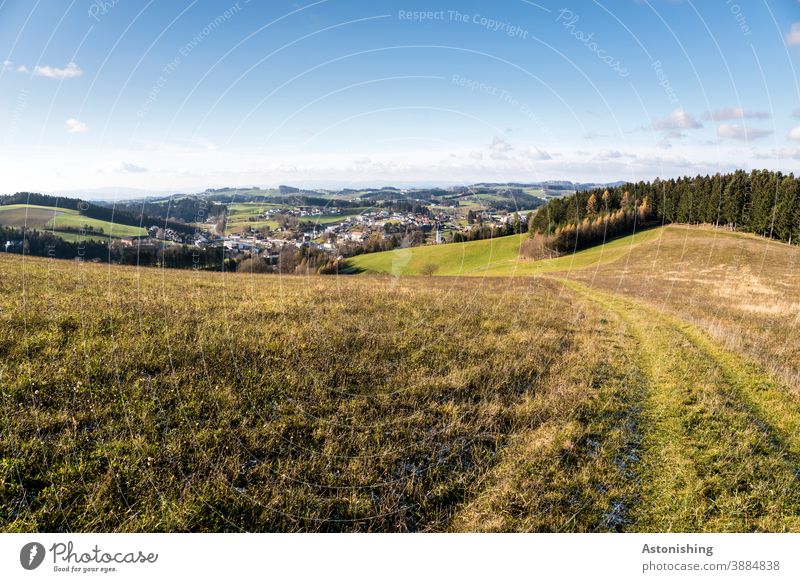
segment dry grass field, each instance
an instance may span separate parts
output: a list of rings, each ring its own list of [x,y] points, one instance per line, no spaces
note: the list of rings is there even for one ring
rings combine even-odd
[[[570,277],[596,288],[606,290],[648,304],[661,312],[670,313],[707,331],[725,348],[752,356],[771,372],[779,375],[796,390],[800,389],[800,248],[760,237],[707,227],[675,226],[664,227],[658,240],[632,249],[612,264],[571,271]]]
[[[620,529],[626,516],[607,517],[628,493],[624,472],[613,462],[626,441],[606,418],[606,400],[625,388],[605,383],[609,372],[593,343],[606,340],[601,319],[558,283],[542,281],[304,277],[255,276],[129,268],[0,256],[0,366],[0,514],[5,531],[415,531],[481,528],[460,516],[498,474],[499,458],[545,435],[554,441],[534,459],[559,477],[536,491],[546,512],[531,523],[526,502],[507,510],[540,530]]]
[[[672,226],[643,238],[615,241],[613,261],[597,250],[578,263],[562,261],[532,277],[266,276],[144,269],[0,255],[0,527],[6,531],[800,531],[800,397],[797,392],[798,249],[758,238],[702,228]]]

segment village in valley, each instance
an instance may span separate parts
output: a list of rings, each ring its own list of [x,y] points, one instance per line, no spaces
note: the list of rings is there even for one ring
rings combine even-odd
[[[338,212],[318,207],[300,206],[285,210],[264,212],[264,218],[273,219],[277,216],[290,216],[300,218],[296,225],[287,224],[273,229],[267,227],[260,229],[248,227],[241,233],[225,234],[217,237],[198,235],[193,243],[200,247],[211,245],[221,245],[230,253],[249,253],[277,259],[280,250],[289,244],[299,248],[305,247],[341,257],[377,250],[386,250],[400,246],[413,246],[451,242],[461,236],[466,237],[476,225],[499,231],[508,227],[515,220],[524,221],[529,211],[523,210],[516,212],[485,210],[474,211],[467,220],[454,211],[449,213],[443,210],[428,213],[391,211],[375,209],[353,216],[343,217],[340,221],[322,224],[316,222],[314,218]]]
[[[569,181],[565,186],[534,184],[492,184],[442,189],[402,189],[386,187],[374,190],[346,190],[335,192],[306,190],[285,186],[272,190],[224,188],[185,198],[204,202],[207,207],[202,220],[195,221],[193,233],[156,225],[148,227],[146,236],[122,238],[119,243],[129,247],[162,247],[166,245],[188,245],[198,249],[222,248],[226,257],[239,261],[255,256],[271,265],[276,265],[287,248],[324,255],[334,260],[364,253],[388,250],[395,248],[466,241],[525,231],[530,212],[550,198],[575,192]],[[151,203],[169,205],[174,200],[156,200]]]
[[[238,270],[243,266],[252,271],[293,273],[304,272],[338,272],[344,260],[357,255],[403,248],[479,240],[525,232],[536,209],[548,201],[594,186],[564,181],[534,183],[483,183],[466,186],[401,188],[391,187],[331,190],[312,190],[288,186],[209,189],[203,192],[118,201],[89,202],[46,195],[21,193],[6,197],[0,210],[0,226],[4,227],[5,251],[91,260],[107,259],[118,263],[169,267]]]

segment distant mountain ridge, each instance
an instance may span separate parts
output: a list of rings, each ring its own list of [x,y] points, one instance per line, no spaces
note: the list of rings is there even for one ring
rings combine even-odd
[[[444,183],[440,184],[429,183],[382,185],[376,186],[366,185],[358,186],[350,185],[308,186],[278,185],[274,187],[260,186],[224,186],[202,190],[195,188],[157,189],[153,190],[111,186],[98,188],[78,189],[42,192],[48,195],[82,199],[98,202],[112,202],[142,200],[161,200],[165,198],[190,195],[199,196],[261,191],[266,195],[272,191],[288,194],[297,194],[312,195],[318,193],[347,193],[363,191],[398,190],[419,190],[482,187],[539,188],[547,190],[569,190],[580,191],[602,187],[614,187],[624,184],[624,181],[605,182],[574,182],[567,180],[547,180],[530,182],[479,182],[471,184]]]

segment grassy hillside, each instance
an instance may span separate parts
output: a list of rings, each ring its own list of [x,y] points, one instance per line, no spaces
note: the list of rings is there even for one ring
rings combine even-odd
[[[712,229],[669,226],[546,263],[516,260],[513,238],[415,249],[405,267],[460,246],[470,274],[543,274],[535,277],[293,277],[150,270],[0,255],[0,529],[14,531],[800,531],[800,413],[797,335],[800,249],[761,238]],[[444,270],[466,263],[444,255]]]
[[[531,427],[545,425],[577,446],[591,428],[574,424],[574,413],[600,406],[590,385],[609,373],[598,357],[585,359],[602,327],[599,317],[573,304],[558,284],[532,281],[483,283],[453,280],[377,281],[368,278],[266,277],[126,268],[106,266],[0,256],[4,276],[0,282],[0,402],[0,527],[6,530],[180,530],[444,530],[452,528],[459,509],[480,492],[482,480],[507,447]],[[604,528],[603,515],[623,489],[621,474],[613,469],[614,446],[601,456],[586,457],[587,466],[566,472],[546,490],[560,508],[538,518],[540,529]],[[585,490],[585,507],[577,523],[570,502],[585,475],[608,482],[607,491]],[[559,465],[561,448],[540,455],[543,464]],[[523,310],[531,320],[508,317]]]
[[[567,256],[543,261],[532,261],[519,256],[520,245],[526,234],[462,243],[421,246],[356,256],[347,262],[356,272],[371,273],[383,273],[395,275],[421,275],[427,265],[435,265],[435,275],[497,276],[530,275],[560,271],[613,262],[628,253],[633,246],[658,240],[663,229],[651,229]]]
[[[596,268],[568,274],[573,279],[673,314],[704,329],[728,349],[746,353],[756,359],[766,368],[800,391],[800,299],[800,248],[758,236],[705,227],[675,226],[666,227],[657,243],[642,245],[621,260]]]
[[[25,227],[43,230],[52,230],[57,232],[61,229],[78,229],[91,227],[96,231],[102,230],[104,235],[112,237],[143,236],[147,234],[144,228],[113,223],[106,221],[83,216],[76,210],[24,204],[0,205],[0,225],[14,227]],[[95,236],[97,233],[90,233],[86,236]]]

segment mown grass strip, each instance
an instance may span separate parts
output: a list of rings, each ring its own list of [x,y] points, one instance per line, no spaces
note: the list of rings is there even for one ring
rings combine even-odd
[[[715,359],[722,368],[726,381],[736,388],[743,401],[755,415],[762,419],[774,435],[793,457],[800,459],[800,398],[776,378],[750,359],[728,352],[719,346],[702,331],[686,324],[679,323],[681,330],[692,343]],[[800,464],[796,468],[800,473]]]
[[[514,408],[515,426],[508,444],[504,448],[499,462],[484,479],[480,494],[468,502],[454,519],[450,529],[457,531],[621,531],[631,525],[630,512],[637,495],[638,481],[633,470],[639,455],[638,413],[641,407],[642,379],[630,360],[632,337],[628,334],[617,315],[600,313],[595,305],[576,295],[575,308],[582,315],[576,326],[568,332],[574,344],[571,350],[561,355],[539,387]]]
[[[751,411],[741,397],[741,386],[748,381],[733,381],[731,371],[717,349],[710,351],[691,341],[686,327],[652,309],[564,280],[565,285],[584,294],[605,308],[615,311],[631,325],[639,343],[639,364],[650,381],[642,418],[642,497],[634,512],[636,531],[800,531],[800,490],[794,469],[795,463],[765,422]],[[749,382],[764,379],[759,376],[750,378]]]

